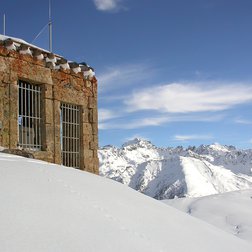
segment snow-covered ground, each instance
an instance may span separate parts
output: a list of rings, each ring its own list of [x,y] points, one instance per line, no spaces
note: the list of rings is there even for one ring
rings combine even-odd
[[[234,252],[240,251],[245,252],[252,251],[251,244],[202,221],[192,217],[178,210],[137,192],[122,184],[88,173],[31,159],[0,153],[0,252],[13,252],[42,251],[50,252],[117,251],[149,251],[156,252],[167,251],[182,252],[186,251],[201,252],[221,252],[225,251]]]
[[[159,148],[145,140],[139,139],[135,139],[124,144],[121,149],[111,146],[105,146],[99,150],[100,170],[101,175],[123,183],[149,196],[159,199],[167,199],[177,197],[199,197],[213,194],[245,189],[252,189],[252,150],[238,150],[232,146],[224,146],[217,144],[207,146],[193,147],[185,149],[181,147],[173,148]]]
[[[241,190],[239,191],[231,192],[223,194],[215,195],[208,196],[199,198],[184,198],[169,200],[162,201],[167,204],[185,212],[193,216],[203,220],[224,230],[239,237],[248,241],[252,242],[252,190]]]

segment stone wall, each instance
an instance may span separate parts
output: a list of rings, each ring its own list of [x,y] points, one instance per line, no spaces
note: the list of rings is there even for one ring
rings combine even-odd
[[[39,60],[35,57],[31,55],[20,54],[19,52],[10,50],[0,44],[0,146],[12,149],[18,148],[18,80],[26,81],[32,84],[40,84],[43,90],[42,95],[43,112],[42,151],[30,151],[36,158],[50,162],[61,164],[60,122],[60,103],[62,102],[79,105],[81,109],[81,119],[80,169],[90,172],[98,174],[98,158],[97,154],[98,144],[98,129],[97,106],[97,82],[95,77],[88,79],[84,78],[83,72],[75,73],[70,69],[56,69],[49,67],[45,60]]]

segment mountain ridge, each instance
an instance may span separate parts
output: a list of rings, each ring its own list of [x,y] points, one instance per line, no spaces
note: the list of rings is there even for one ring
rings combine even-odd
[[[137,138],[127,142],[120,148],[113,146],[107,146],[100,149],[98,153],[100,161],[100,175],[113,179],[127,185],[140,192],[157,199],[167,199],[177,197],[197,197],[237,190],[252,188],[252,150],[238,150],[233,146],[221,145],[217,143],[209,145],[200,145],[199,147],[191,146],[185,149],[181,146],[175,147],[161,148],[157,147],[147,140]]]

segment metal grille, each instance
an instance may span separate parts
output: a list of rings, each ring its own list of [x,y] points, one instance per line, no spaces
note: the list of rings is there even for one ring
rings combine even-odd
[[[19,146],[28,149],[37,150],[41,150],[42,145],[41,142],[41,85],[33,85],[27,82],[19,81],[19,101],[18,116],[19,138]]]
[[[62,160],[62,164],[69,167],[80,168],[80,110],[79,106],[63,103],[61,103],[61,144]]]

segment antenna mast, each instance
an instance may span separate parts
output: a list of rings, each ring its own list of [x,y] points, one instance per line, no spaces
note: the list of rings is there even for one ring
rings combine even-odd
[[[3,35],[7,34],[6,33],[6,25],[5,14],[3,14]]]
[[[51,11],[51,0],[49,0],[49,24],[48,22],[49,28],[49,51],[52,52],[52,26]]]

